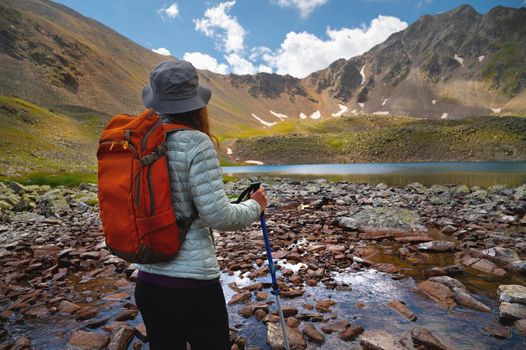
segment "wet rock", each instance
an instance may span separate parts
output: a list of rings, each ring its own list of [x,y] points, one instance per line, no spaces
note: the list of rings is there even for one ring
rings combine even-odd
[[[18,338],[15,342],[10,348],[9,346],[9,350],[27,350],[31,349],[31,342],[30,338],[26,337],[21,337],[23,338]]]
[[[482,251],[482,256],[487,259],[502,263],[511,263],[515,261],[520,260],[519,254],[513,249],[506,248],[500,247],[492,247],[494,248],[487,249]]]
[[[81,309],[81,307],[73,303],[63,300],[59,305],[58,310],[62,313],[68,314],[72,314],[76,312]]]
[[[526,260],[517,260],[519,261],[515,261],[505,266],[506,269],[523,275],[526,275]]]
[[[86,320],[94,317],[98,314],[98,310],[92,307],[84,307],[76,312],[75,317],[78,320]]]
[[[422,220],[416,211],[401,208],[391,207],[382,207],[378,208],[370,208],[364,209],[356,213],[349,217],[340,217],[338,220],[340,227],[358,231],[379,233],[381,235],[389,235],[393,234],[398,236],[402,233],[427,232],[427,228],[423,224]]]
[[[453,251],[455,248],[455,244],[454,242],[444,241],[430,241],[432,242],[421,243],[417,245],[417,249],[422,250],[420,251],[438,252],[442,252]]]
[[[140,339],[145,342],[147,341],[147,334],[146,327],[144,323],[142,323],[134,327],[134,334]]]
[[[374,264],[372,267],[376,270],[381,272],[394,274],[399,272],[400,270],[398,267],[392,264],[388,263],[377,263],[379,264]]]
[[[418,349],[429,350],[447,350],[447,348],[438,338],[433,335],[431,331],[426,328],[422,327],[414,327],[411,331],[411,336],[414,344],[420,348]]]
[[[506,273],[506,271],[500,268],[490,261],[485,259],[480,259],[471,265],[469,266],[476,269],[490,274],[494,274],[500,276],[504,276]]]
[[[282,311],[285,318],[297,315],[298,313],[298,312],[297,308],[293,307],[285,306],[283,308],[282,306]],[[273,314],[277,315],[277,311],[273,313]]]
[[[350,326],[344,330],[339,333],[338,336],[341,340],[346,341],[350,341],[355,340],[358,336],[364,332],[364,328],[361,326]]]
[[[326,334],[332,334],[330,333],[340,332],[344,330],[351,325],[350,324],[347,320],[340,319],[342,320],[340,320],[332,321],[326,324],[321,327],[322,332]]]
[[[452,290],[454,294],[454,298],[457,303],[464,306],[468,307],[485,312],[489,312],[491,311],[489,307],[482,303],[477,300],[463,289],[457,287],[453,287]]]
[[[448,276],[435,276],[437,277],[433,277],[429,278],[429,281],[440,283],[447,286],[447,287],[451,289],[454,288],[466,289],[464,285],[459,281],[456,279],[452,278]]]
[[[500,285],[497,290],[497,294],[500,302],[517,303],[526,305],[526,287],[521,285]]]
[[[251,298],[251,293],[247,291],[239,293],[235,294],[234,294],[228,303],[228,305],[249,301]]]
[[[110,342],[107,349],[110,350],[123,350],[127,349],[128,345],[131,341],[133,337],[134,333],[133,329],[129,327],[123,327],[113,332],[111,336]]]
[[[419,290],[435,301],[440,305],[447,307],[452,307],[456,305],[454,299],[454,295],[452,291],[446,286],[440,283],[434,282],[428,280],[418,284]]]
[[[269,295],[267,292],[258,292],[256,295],[256,300],[262,301],[268,299]]]
[[[399,342],[398,338],[387,332],[382,330],[383,331],[367,331],[363,333],[360,337],[360,345],[366,350],[400,350],[404,348]]]
[[[138,314],[138,311],[136,310],[125,310],[120,313],[113,319],[116,321],[122,321],[131,320],[135,318]]]
[[[293,316],[290,317],[286,318],[286,325],[291,328],[297,328],[301,323],[302,322]]]
[[[387,305],[388,307],[403,317],[411,321],[416,321],[417,317],[415,313],[408,308],[402,301],[390,301]]]
[[[526,319],[523,319],[515,321],[514,325],[517,329],[518,333],[523,336],[526,336]]]
[[[281,327],[279,323],[273,323],[269,322],[267,325],[267,341],[270,346],[272,350],[281,350],[285,349],[284,342],[284,338],[282,332]],[[297,350],[302,350],[307,348],[307,345],[303,336],[298,329],[294,328],[286,327],[287,336],[289,341],[290,349]]]
[[[330,299],[326,299],[324,300],[318,301],[315,306],[316,309],[321,312],[328,312],[331,306],[335,305],[336,303],[334,300]]]
[[[280,295],[284,298],[290,298],[288,299],[296,298],[304,295],[304,290],[296,290],[292,289],[294,290],[287,290],[281,291]]]
[[[103,334],[91,332],[81,331],[83,330],[74,331],[68,341],[69,345],[75,349],[90,350],[100,350],[106,347],[110,341],[110,337]]]
[[[321,344],[325,342],[325,336],[317,330],[315,326],[310,323],[306,323],[308,324],[305,324],[302,331],[305,336],[313,342],[319,344]]]
[[[24,312],[25,315],[37,318],[43,319],[48,316],[49,316],[50,312],[48,308],[44,306],[40,306],[36,307],[33,307],[28,310]]]
[[[483,328],[484,332],[485,332],[489,335],[499,339],[506,339],[510,338],[512,334],[511,329],[512,328],[504,326],[497,324],[491,324],[493,325],[488,325]]]
[[[499,320],[504,322],[509,321],[513,321],[521,319],[526,319],[526,305],[505,302],[501,302],[499,309]]]

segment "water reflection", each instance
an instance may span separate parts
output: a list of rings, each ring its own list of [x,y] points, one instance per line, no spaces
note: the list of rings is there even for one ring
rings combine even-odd
[[[228,167],[223,168],[224,173],[229,175],[244,176],[264,175],[269,176],[284,176],[301,179],[325,178],[331,181],[345,181],[375,184],[382,182],[390,186],[404,186],[412,182],[419,182],[427,186],[435,184],[464,184],[470,186],[491,186],[501,184],[511,186],[518,186],[526,183],[526,162],[444,162],[442,163],[384,163],[350,164],[315,164],[250,166]]]

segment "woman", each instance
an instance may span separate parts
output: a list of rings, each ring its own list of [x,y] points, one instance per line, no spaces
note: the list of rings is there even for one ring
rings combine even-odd
[[[172,60],[157,65],[150,74],[150,84],[143,89],[143,101],[145,106],[154,109],[161,117],[164,123],[172,122],[188,125],[189,129],[174,132],[167,135],[167,156],[173,203],[178,221],[196,217],[176,258],[169,262],[147,265],[138,265],[139,272],[135,292],[136,302],[145,323],[151,350],[173,350],[186,349],[186,342],[190,343],[192,350],[230,349],[228,317],[224,297],[219,279],[220,271],[216,257],[211,229],[229,231],[242,229],[256,220],[267,204],[263,188],[253,194],[249,200],[239,204],[230,204],[224,190],[221,170],[210,132],[206,106],[211,96],[211,91],[199,85],[196,69],[188,62],[181,60]]]

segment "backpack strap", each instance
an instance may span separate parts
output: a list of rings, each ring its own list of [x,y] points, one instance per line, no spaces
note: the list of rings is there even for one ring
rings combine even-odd
[[[146,166],[154,162],[165,155],[168,149],[166,142],[162,142],[150,153],[141,158],[141,162],[142,166]],[[187,130],[194,130],[189,126],[182,124],[178,124],[170,123],[168,124],[162,124],[165,134],[166,134],[178,131]]]

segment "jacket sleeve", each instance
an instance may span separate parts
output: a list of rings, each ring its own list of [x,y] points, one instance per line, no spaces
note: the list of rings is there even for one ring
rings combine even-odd
[[[198,211],[200,219],[208,226],[214,229],[225,231],[231,231],[241,229],[247,226],[259,218],[260,211],[260,207],[257,201],[250,199],[239,204],[231,204],[225,192],[223,184],[222,173],[216,151],[212,142],[206,134],[199,132],[192,137],[192,141],[195,145],[187,155],[189,164],[189,181],[191,194],[194,204]]]

